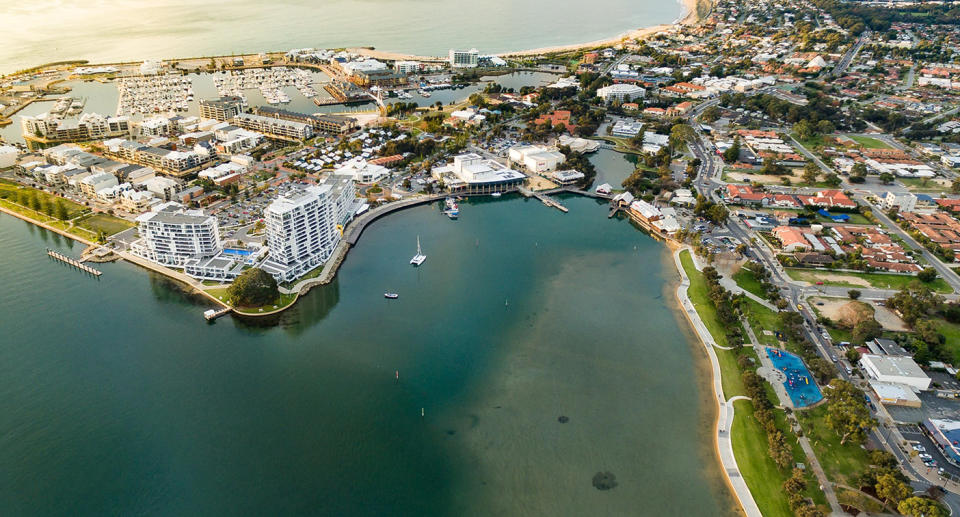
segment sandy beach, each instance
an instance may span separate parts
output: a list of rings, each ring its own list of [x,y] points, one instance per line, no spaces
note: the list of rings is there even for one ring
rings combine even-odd
[[[686,11],[684,15],[676,22],[671,24],[662,24],[654,26],[635,29],[610,38],[583,43],[523,50],[498,54],[502,57],[509,57],[530,56],[554,53],[569,52],[584,49],[613,46],[621,43],[626,40],[636,40],[646,38],[658,33],[670,30],[683,25],[693,25],[699,21],[697,10],[699,0],[681,0]]]
[[[591,48],[615,46],[627,40],[638,40],[685,25],[693,25],[700,21],[697,7],[701,0],[680,0],[684,6],[685,12],[676,22],[669,24],[663,24],[635,29],[612,37],[594,41],[555,46],[513,51],[496,54],[501,57],[513,57],[532,56],[555,53],[568,52]],[[421,56],[381,50],[367,47],[348,48],[348,51],[364,56],[377,59],[392,61],[406,60],[428,62],[438,62],[447,60],[447,56]]]

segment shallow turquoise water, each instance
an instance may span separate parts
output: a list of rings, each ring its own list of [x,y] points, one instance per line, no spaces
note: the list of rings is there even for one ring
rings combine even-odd
[[[183,294],[173,283],[126,263],[97,265],[105,273],[99,281],[45,258],[46,246],[78,255],[81,247],[8,216],[0,215],[0,329],[0,511],[6,515],[728,515],[731,507],[712,453],[712,416],[703,404],[699,351],[677,324],[667,283],[675,274],[662,246],[621,220],[607,220],[605,206],[585,198],[565,198],[567,215],[536,202],[507,197],[500,200],[463,202],[460,221],[450,221],[433,206],[410,209],[372,224],[348,256],[335,283],[307,294],[293,310],[270,322],[224,318],[211,325],[201,319],[205,304]],[[596,491],[590,480],[597,471],[612,471],[620,485],[609,491]],[[418,234],[428,259],[421,269],[409,267]],[[383,299],[386,290],[401,293],[396,302]]]

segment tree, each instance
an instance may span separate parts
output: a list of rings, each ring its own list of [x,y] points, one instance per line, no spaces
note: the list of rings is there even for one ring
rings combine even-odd
[[[958,177],[953,180],[951,184],[951,192],[955,194],[960,193],[960,177]]]
[[[729,163],[733,163],[738,160],[741,148],[739,137],[735,137],[734,141],[730,148],[726,149],[723,153],[723,158],[725,162]]]
[[[834,174],[827,174],[824,178],[824,182],[829,186],[834,188],[838,187],[842,184],[842,180],[838,175]]]
[[[809,160],[805,165],[803,171],[803,177],[804,181],[808,184],[812,184],[816,183],[817,178],[820,173],[820,169],[816,164]]]
[[[858,345],[882,335],[882,327],[873,317],[859,322],[854,326],[851,337],[854,343]]]
[[[852,289],[848,291],[848,297],[852,300],[857,300],[861,295],[862,294],[860,290]]]
[[[824,393],[828,401],[827,408],[826,422],[841,438],[841,446],[851,439],[860,444],[864,440],[866,430],[873,428],[876,423],[870,416],[869,410],[865,404],[863,392],[850,382],[840,379],[834,379]]]
[[[65,220],[69,217],[67,208],[63,200],[59,199],[55,203],[53,209],[53,214],[55,218],[61,220]]]
[[[711,124],[719,119],[721,115],[720,109],[716,106],[710,106],[703,112],[701,116],[701,120],[709,124]]]
[[[893,183],[894,179],[894,176],[890,173],[884,172],[879,175],[879,178],[883,184],[887,185]]]
[[[269,274],[258,268],[252,268],[241,273],[229,288],[228,293],[234,306],[261,306],[275,301],[279,296],[279,290],[275,279]]]
[[[860,357],[860,352],[854,348],[851,347],[846,350],[845,355],[847,359],[851,364],[855,364],[859,361]]]
[[[853,183],[864,183],[866,179],[867,171],[866,164],[859,162],[854,164],[850,172],[850,181]]]
[[[887,473],[878,477],[875,489],[878,497],[889,503],[896,504],[912,495],[912,489],[898,477],[892,473]]]
[[[929,283],[937,278],[937,274],[936,270],[932,267],[925,268],[917,274],[918,279],[925,283]]]
[[[948,513],[943,508],[940,504],[933,500],[921,497],[909,497],[899,502],[897,509],[901,514],[911,517],[947,517]]]

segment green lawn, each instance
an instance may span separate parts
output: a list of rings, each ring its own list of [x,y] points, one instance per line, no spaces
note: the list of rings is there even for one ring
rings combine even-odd
[[[812,409],[797,412],[797,416],[806,435],[809,439],[820,462],[829,479],[834,482],[853,486],[853,478],[869,466],[866,450],[851,442],[840,446],[840,436],[830,428],[825,421],[826,411],[826,405],[822,405]]]
[[[855,141],[865,148],[870,149],[890,149],[891,147],[885,143],[877,139],[871,137],[848,135],[847,136],[851,139]]]
[[[683,250],[680,255],[682,265],[691,282],[687,293],[695,308],[717,344],[721,346],[729,346],[724,330],[724,326],[718,321],[715,309],[707,294],[707,286],[701,272],[697,271],[693,263],[689,250]],[[741,374],[737,361],[738,353],[734,350],[715,349],[721,369],[722,383],[724,394],[727,398],[745,393],[741,378]]]
[[[825,144],[825,140],[823,135],[817,135],[807,140],[803,140],[795,133],[791,133],[791,136],[804,147],[809,150],[813,150],[818,147],[823,147]]]
[[[89,230],[95,233],[103,230],[105,235],[110,236],[135,226],[132,222],[108,214],[100,213],[85,216],[75,222],[76,225]]]
[[[913,276],[882,273],[835,272],[801,268],[785,268],[789,276],[795,280],[804,281],[814,284],[818,281],[822,281],[824,285],[858,288],[866,287],[856,281],[858,279],[864,280],[872,287],[883,289],[893,289],[898,290],[920,280]],[[937,293],[952,293],[950,286],[940,277],[925,285]]]
[[[8,180],[0,179],[0,198],[7,198],[14,203],[19,203],[18,197],[19,191],[25,191],[35,193],[41,201],[49,204],[54,203],[57,199],[61,200],[66,207],[69,219],[72,219],[89,210],[89,208],[66,199],[55,196],[44,191],[25,186],[19,184]]]
[[[944,347],[953,359],[954,362],[960,362],[960,324],[950,323],[942,319],[935,320],[938,324],[937,331],[946,338],[944,345]]]
[[[738,467],[758,506],[764,516],[793,516],[788,500],[782,488],[783,483],[791,474],[789,469],[780,470],[769,455],[767,435],[753,416],[754,408],[752,401],[739,400],[734,403],[734,421],[731,431],[731,438]],[[786,424],[783,411],[775,410],[776,420],[788,443],[794,446],[794,462],[808,463],[795,437]],[[826,504],[825,496],[808,470],[808,487],[806,495],[818,504]]]
[[[742,307],[749,323],[761,344],[770,345],[777,345],[777,338],[773,335],[764,335],[763,330],[779,330],[779,316],[776,312],[751,299],[746,299],[745,303]]]
[[[944,188],[940,183],[931,178],[897,178],[897,181],[901,183],[905,186],[913,190],[923,191],[926,190],[939,191]]]
[[[234,307],[237,313],[256,314],[263,312],[270,312],[290,305],[296,298],[296,294],[280,294],[279,298],[272,303],[265,304],[263,307],[257,307],[252,308],[244,307],[242,308]],[[229,287],[206,289],[204,291],[212,295],[225,303],[230,304],[228,292]]]
[[[739,287],[761,298],[766,298],[766,292],[760,282],[756,277],[753,272],[745,268],[741,268],[732,277]]]

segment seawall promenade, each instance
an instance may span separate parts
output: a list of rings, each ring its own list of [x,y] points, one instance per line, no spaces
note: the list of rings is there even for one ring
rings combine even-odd
[[[721,370],[714,346],[715,342],[687,294],[690,282],[680,259],[680,253],[688,249],[692,257],[694,252],[687,247],[681,247],[673,252],[676,267],[681,277],[681,281],[676,291],[676,296],[684,314],[703,345],[710,360],[713,379],[714,400],[717,404],[718,416],[715,426],[715,446],[721,461],[722,469],[735,496],[747,517],[763,517],[738,467],[732,445],[731,433],[734,417],[734,401],[746,398],[739,396],[726,399],[723,391]]]

